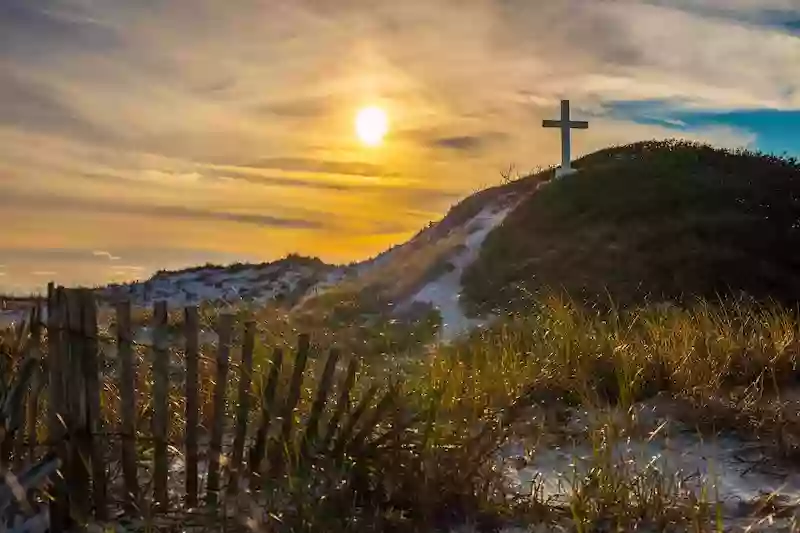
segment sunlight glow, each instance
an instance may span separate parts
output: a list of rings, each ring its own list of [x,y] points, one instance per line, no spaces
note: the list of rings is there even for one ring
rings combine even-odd
[[[361,142],[368,146],[375,146],[380,145],[383,139],[388,132],[389,127],[387,114],[380,108],[372,106],[361,109],[357,114],[355,123],[356,133]]]

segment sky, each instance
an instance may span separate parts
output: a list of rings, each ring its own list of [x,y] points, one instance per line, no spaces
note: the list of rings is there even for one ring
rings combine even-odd
[[[800,156],[800,0],[28,0],[0,0],[0,291],[40,290],[51,279],[63,284],[94,284],[145,278],[155,270],[212,262],[269,261],[293,252],[342,263],[368,258],[408,238],[467,194],[502,182],[501,172],[512,165],[521,173],[556,164],[560,156],[558,131],[540,128],[542,119],[557,118],[560,98],[570,98],[575,119],[590,120],[590,129],[573,134],[576,156],[613,144],[670,136]],[[374,104],[387,112],[391,130],[380,146],[367,147],[353,134],[356,111]]]

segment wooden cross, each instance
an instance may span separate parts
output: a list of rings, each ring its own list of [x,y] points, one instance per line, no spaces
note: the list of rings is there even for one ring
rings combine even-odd
[[[556,177],[560,177],[574,172],[571,166],[571,129],[588,129],[589,124],[585,121],[574,121],[570,119],[570,104],[569,100],[561,100],[561,120],[543,120],[543,127],[548,128],[560,128],[561,132],[562,146],[562,162],[560,167],[556,171]]]

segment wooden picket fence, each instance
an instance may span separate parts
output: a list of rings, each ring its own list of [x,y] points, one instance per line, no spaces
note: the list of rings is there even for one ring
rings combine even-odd
[[[287,448],[300,460],[343,457],[392,406],[395,390],[380,393],[375,385],[354,401],[357,361],[351,358],[341,379],[335,384],[340,353],[332,348],[326,358],[311,404],[300,424],[293,415],[300,402],[310,349],[309,336],[300,334],[288,385],[280,386],[284,356],[283,349],[275,348],[265,371],[258,399],[251,392],[256,323],[246,320],[241,334],[235,337],[235,317],[221,313],[215,328],[219,338],[216,349],[212,399],[213,414],[207,428],[207,469],[204,500],[198,469],[201,434],[199,389],[200,331],[198,308],[185,307],[182,325],[184,362],[181,394],[185,394],[185,413],[170,413],[170,382],[175,383],[176,365],[172,365],[167,303],[154,303],[151,327],[153,338],[149,349],[152,385],[149,436],[137,424],[137,370],[130,302],[116,303],[116,385],[119,393],[119,419],[112,428],[102,415],[103,388],[110,378],[105,377],[98,331],[98,308],[92,290],[48,287],[46,323],[33,318],[28,329],[30,352],[41,354],[44,379],[34,380],[27,397],[25,423],[12,442],[4,442],[2,452],[6,460],[18,464],[37,457],[43,448],[56,449],[62,460],[62,476],[55,482],[50,510],[52,532],[64,531],[71,520],[103,522],[122,509],[129,516],[153,515],[175,509],[214,508],[243,487],[256,494],[267,477],[280,475]],[[183,495],[170,497],[168,446],[182,448],[184,463]],[[225,406],[231,367],[238,371],[238,395],[231,424],[226,423]],[[185,420],[181,442],[169,442],[170,419],[183,416]],[[142,468],[149,470],[153,495],[142,494]],[[113,490],[112,466],[121,470],[123,490]],[[143,445],[152,446],[152,459],[136,456]],[[224,447],[225,427],[233,425],[233,442]],[[241,338],[241,349],[232,350],[233,338]],[[335,388],[337,397],[335,404],[327,402]],[[231,361],[232,353],[241,353],[239,361]],[[41,339],[46,331],[46,345]]]

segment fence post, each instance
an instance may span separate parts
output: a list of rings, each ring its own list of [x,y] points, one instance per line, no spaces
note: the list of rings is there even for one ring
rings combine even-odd
[[[64,441],[66,416],[62,369],[62,357],[65,357],[67,352],[64,340],[66,336],[64,331],[65,315],[64,290],[60,286],[57,290],[52,282],[48,284],[47,334],[48,338],[48,440],[62,460],[62,476],[55,477],[50,506],[50,532],[61,533],[66,530],[69,513],[68,489],[65,478],[69,470],[66,441]]]
[[[213,415],[208,464],[208,471],[206,503],[212,506],[218,504],[220,485],[220,462],[222,454],[222,445],[225,399],[225,394],[229,364],[230,347],[234,316],[230,314],[221,314],[219,320],[219,342],[217,358],[217,369],[213,400]]]
[[[330,454],[337,461],[341,459],[352,436],[358,423],[369,407],[371,402],[378,392],[378,385],[372,385],[366,392],[349,416],[343,428],[337,432],[337,439]]]
[[[355,383],[358,366],[358,359],[352,358],[348,366],[346,378],[339,391],[335,410],[329,421],[324,439],[319,449],[328,451],[338,431],[338,426],[343,416],[350,406],[350,394]]]
[[[136,434],[135,423],[136,408],[135,387],[135,371],[132,342],[131,313],[131,305],[129,301],[116,303],[117,342],[120,370],[119,374],[121,403],[121,425],[120,430],[122,438],[121,457],[125,489],[125,511],[132,516],[137,514],[139,509],[139,490],[137,476],[137,455],[135,441]]]
[[[301,334],[298,338],[298,347],[288,392],[281,414],[282,425],[280,439],[274,443],[272,451],[270,455],[270,467],[278,469],[282,463],[281,458],[281,453],[284,449],[288,450],[291,445],[294,411],[299,401],[302,390],[302,384],[306,365],[310,347],[310,340],[308,334]]]
[[[250,403],[250,393],[252,377],[253,356],[255,332],[255,324],[252,320],[245,323],[243,344],[241,354],[240,375],[236,424],[228,489],[228,493],[233,494],[238,490],[239,476],[242,465]]]
[[[328,399],[331,389],[335,372],[339,357],[339,351],[334,348],[330,350],[317,390],[316,394],[306,426],[306,431],[302,440],[302,450],[301,457],[306,458],[310,455],[319,435],[319,422]]]
[[[273,355],[268,379],[263,392],[261,411],[262,418],[257,431],[255,442],[250,453],[249,463],[250,487],[252,491],[260,490],[262,473],[261,467],[265,452],[268,433],[274,408],[274,402],[282,365],[283,357],[283,352],[280,348],[276,348]]]
[[[166,510],[168,502],[167,479],[168,475],[167,454],[168,420],[169,355],[167,323],[168,319],[167,301],[159,301],[154,304],[153,315],[152,361],[153,375],[153,408],[152,429],[154,440],[154,500],[156,508],[160,510]]]
[[[102,442],[98,443],[103,430],[100,393],[100,364],[98,360],[97,323],[97,312],[94,294],[90,289],[83,289],[78,292],[82,310],[82,328],[84,336],[84,348],[82,366],[84,373],[84,380],[86,395],[86,426],[88,430],[86,436],[87,457],[91,460],[92,494],[95,516],[99,520],[104,522],[107,518],[107,501],[106,468]]]
[[[91,508],[90,495],[90,474],[88,469],[90,461],[90,452],[88,443],[89,431],[86,408],[86,387],[84,377],[84,355],[88,349],[83,327],[84,310],[78,289],[65,289],[67,308],[68,357],[64,372],[67,377],[66,383],[67,425],[70,437],[68,445],[70,452],[67,481],[70,493],[71,511],[80,524],[86,524],[90,517]]]
[[[29,445],[28,455],[31,463],[35,461],[38,436],[37,428],[38,424],[39,398],[46,379],[42,372],[44,365],[42,365],[41,326],[41,301],[37,298],[37,306],[32,321],[30,329],[31,341],[31,354],[38,359],[39,363],[37,370],[34,376],[28,401],[27,414],[28,446]]]
[[[199,341],[199,330],[198,309],[194,307],[185,307],[185,339],[186,377],[185,386],[186,402],[185,406],[186,426],[186,505],[190,508],[196,507],[198,503],[198,414],[198,363]]]
[[[37,363],[29,383],[25,385],[24,398],[21,406],[22,416],[14,434],[14,463],[17,470],[23,466],[27,451],[31,449],[30,428],[34,428],[32,432],[35,440],[36,408],[36,390],[40,381],[39,372],[41,365]],[[26,336],[18,339],[22,356],[15,363],[20,366],[27,358],[36,359],[40,363],[38,340],[38,310],[35,306],[28,314],[28,323]]]

